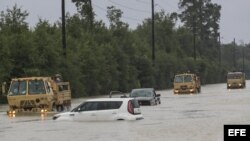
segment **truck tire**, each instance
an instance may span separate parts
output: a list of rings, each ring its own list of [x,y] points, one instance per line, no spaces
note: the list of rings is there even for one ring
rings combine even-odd
[[[52,106],[52,111],[57,112],[57,108],[54,102]]]
[[[198,93],[202,92],[201,91],[201,87],[198,88]]]
[[[64,110],[64,109],[63,105],[57,105],[56,108],[57,112],[63,112]]]

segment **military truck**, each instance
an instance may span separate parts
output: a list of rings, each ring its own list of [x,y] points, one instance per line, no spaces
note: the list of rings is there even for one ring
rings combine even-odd
[[[194,93],[192,94],[200,93],[201,89],[200,79],[199,76],[198,76],[194,73],[182,73],[180,74],[176,74],[174,79],[173,86],[174,84],[174,88],[173,90],[174,94],[190,94]]]
[[[70,110],[71,104],[71,93],[70,86],[69,82],[62,82],[62,79],[60,75],[55,75],[57,76],[49,77],[33,77],[17,78],[13,78],[11,81],[8,92],[7,93],[7,99],[9,107],[8,114],[13,114],[25,112],[34,112],[45,113],[54,111],[56,112],[60,112],[66,110]],[[6,87],[4,83],[2,87],[4,93]]]
[[[246,83],[245,78],[245,73],[241,72],[228,72],[227,77],[227,89],[236,88],[245,88]]]

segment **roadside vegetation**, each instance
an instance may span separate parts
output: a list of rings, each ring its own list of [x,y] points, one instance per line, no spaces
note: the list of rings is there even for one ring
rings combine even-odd
[[[30,27],[26,21],[29,13],[17,5],[5,11],[1,11],[0,18],[0,82],[9,81],[12,77],[27,76],[51,76],[57,73],[61,73],[65,80],[70,81],[72,89],[73,97],[80,97],[107,94],[112,90],[116,90],[127,92],[133,88],[144,87],[153,87],[157,89],[164,89],[171,88],[174,75],[181,72],[192,71],[198,73],[201,78],[202,84],[225,82],[227,71],[238,70],[244,69],[250,75],[250,58],[247,52],[250,46],[249,44],[236,44],[232,43],[220,45],[219,40],[220,28],[219,23],[221,6],[213,3],[209,0],[200,1],[180,0],[179,5],[180,13],[167,13],[163,11],[155,13],[155,62],[152,61],[151,34],[151,18],[146,19],[139,25],[135,29],[131,29],[128,24],[121,20],[123,12],[115,7],[111,6],[107,8],[107,16],[109,20],[109,26],[102,21],[96,19],[88,1],[75,0],[78,13],[73,15],[67,14],[66,19],[66,30],[67,56],[63,57],[63,51],[61,41],[61,21],[51,24],[45,19],[40,19],[35,27]],[[194,59],[194,38],[195,36],[196,55],[196,59]]]

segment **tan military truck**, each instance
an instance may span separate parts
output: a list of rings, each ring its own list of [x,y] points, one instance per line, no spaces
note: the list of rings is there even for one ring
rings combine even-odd
[[[227,89],[236,88],[245,88],[246,83],[245,78],[245,73],[241,72],[228,72],[227,77]]]
[[[174,82],[173,82],[174,87],[173,92],[174,90],[174,94],[191,94],[200,93],[201,90],[200,77],[193,73],[181,73],[183,74],[179,74],[175,75]]]
[[[33,77],[17,78],[13,78],[11,81],[9,89],[7,93],[7,97],[9,108],[10,109],[6,112],[9,114],[15,114],[21,112],[35,112],[44,113],[53,111],[60,112],[66,110],[70,110],[71,104],[71,93],[70,86],[69,82],[62,82],[61,76],[57,75],[58,76],[50,77]],[[4,93],[5,87],[3,84],[2,88]]]

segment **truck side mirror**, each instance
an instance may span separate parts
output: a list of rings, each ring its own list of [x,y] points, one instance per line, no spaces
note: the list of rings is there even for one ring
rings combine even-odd
[[[160,97],[162,95],[160,94],[156,94],[156,97]]]
[[[2,95],[5,96],[7,95],[6,88],[6,82],[3,82],[2,85]]]

